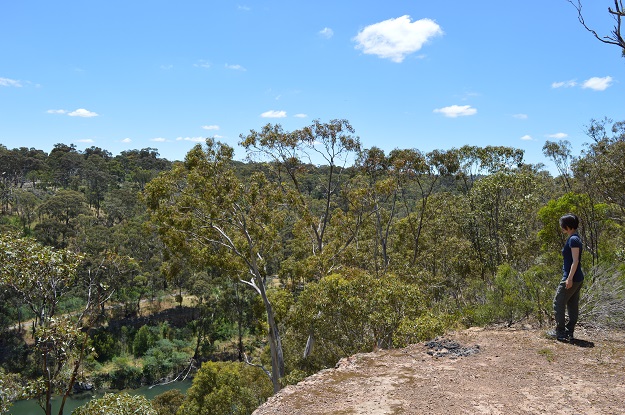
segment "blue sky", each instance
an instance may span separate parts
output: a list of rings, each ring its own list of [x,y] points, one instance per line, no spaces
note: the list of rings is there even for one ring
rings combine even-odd
[[[600,43],[578,23],[576,10],[565,0],[497,1],[493,0],[405,1],[201,1],[49,1],[4,1],[0,8],[0,143],[10,148],[25,146],[50,151],[55,143],[75,144],[80,150],[96,145],[117,154],[122,150],[154,147],[167,159],[181,159],[192,146],[210,135],[236,148],[240,136],[269,123],[280,123],[286,131],[300,128],[319,118],[323,122],[338,118],[349,120],[366,148],[377,146],[388,152],[395,148],[416,148],[424,152],[466,145],[505,145],[524,149],[527,162],[549,164],[541,150],[545,140],[570,140],[577,155],[588,140],[583,131],[592,118],[610,117],[616,121],[625,120],[625,61],[617,47]],[[612,0],[585,0],[583,9],[587,24],[606,36],[615,24],[607,12]],[[237,158],[244,158],[243,150],[237,149]]]

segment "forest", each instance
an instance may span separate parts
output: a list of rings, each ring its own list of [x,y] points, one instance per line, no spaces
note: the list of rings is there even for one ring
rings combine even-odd
[[[88,389],[112,391],[72,413],[96,414],[116,405],[140,414],[248,414],[285,385],[295,383],[351,354],[425,341],[452,329],[493,324],[511,325],[526,321],[546,329],[551,326],[553,293],[561,276],[561,249],[565,239],[557,220],[569,211],[581,217],[584,283],[580,324],[624,330],[625,324],[625,121],[592,120],[586,125],[587,144],[577,156],[568,141],[545,142],[544,159],[558,170],[555,176],[543,165],[526,164],[522,150],[503,146],[470,146],[425,152],[415,149],[364,148],[348,120],[313,121],[309,126],[291,132],[274,123],[240,136],[239,146],[246,152],[246,161],[234,160],[234,148],[210,138],[190,150],[183,161],[166,160],[153,148],[124,151],[115,156],[98,146],[79,151],[74,145],[56,144],[49,153],[33,148],[0,149],[0,414],[9,413],[12,401],[37,398],[44,414],[64,413],[63,404],[70,395]],[[120,391],[192,378],[188,392],[168,391],[151,401]],[[61,410],[52,412],[50,401],[61,400]]]

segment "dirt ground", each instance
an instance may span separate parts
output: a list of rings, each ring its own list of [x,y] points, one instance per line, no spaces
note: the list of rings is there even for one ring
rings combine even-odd
[[[562,343],[546,338],[544,331],[530,328],[502,329],[473,329],[450,333],[437,339],[435,343],[421,343],[404,348],[357,355],[341,360],[335,369],[324,370],[295,385],[288,386],[255,411],[253,415],[335,414],[339,415],[420,414],[580,414],[588,415],[625,414],[625,333],[578,329],[574,343]]]

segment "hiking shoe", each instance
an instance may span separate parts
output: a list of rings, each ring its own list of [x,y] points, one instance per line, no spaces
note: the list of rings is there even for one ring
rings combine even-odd
[[[555,330],[551,330],[547,332],[546,333],[547,337],[560,341],[564,342],[568,342],[572,340],[572,334],[571,334],[564,332],[559,332]]]

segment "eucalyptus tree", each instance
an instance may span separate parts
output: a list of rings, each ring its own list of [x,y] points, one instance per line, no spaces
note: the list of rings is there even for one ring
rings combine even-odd
[[[51,403],[52,395],[60,392],[63,396],[58,414],[62,415],[64,404],[78,378],[83,361],[89,355],[87,330],[95,323],[95,310],[99,309],[99,304],[106,299],[104,293],[93,284],[88,286],[84,310],[76,317],[56,317],[57,306],[76,282],[78,267],[84,257],[66,249],[57,250],[40,244],[33,239],[20,237],[13,233],[0,234],[0,286],[10,288],[35,315],[35,355],[41,369],[41,377],[31,382],[28,389],[30,394],[38,398],[42,407],[47,415],[52,414]]]
[[[280,390],[280,378],[284,376],[284,361],[280,334],[266,289],[269,279],[275,272],[281,251],[281,231],[285,215],[282,206],[283,198],[279,188],[260,172],[246,178],[237,178],[233,163],[233,149],[226,145],[207,138],[205,146],[197,145],[187,154],[183,163],[176,164],[171,171],[165,172],[148,184],[144,194],[146,203],[161,237],[171,250],[181,251],[196,263],[201,265],[221,268],[238,276],[240,281],[253,289],[262,297],[269,329],[268,340],[270,348],[272,369],[270,375],[275,391]]]
[[[249,159],[258,158],[269,161],[276,175],[275,181],[280,184],[292,208],[297,216],[298,223],[295,228],[303,239],[308,239],[303,245],[310,246],[310,251],[301,253],[312,265],[314,277],[319,278],[332,270],[337,264],[338,257],[355,238],[356,230],[353,223],[343,228],[341,232],[333,234],[340,239],[328,236],[334,213],[345,209],[345,204],[338,200],[344,183],[345,166],[352,163],[360,150],[360,142],[358,137],[354,136],[355,131],[348,121],[335,119],[325,124],[316,119],[311,125],[292,132],[285,132],[281,126],[268,124],[259,132],[252,130],[247,136],[242,135],[240,144],[247,150]],[[320,182],[311,189],[305,179],[313,168],[313,162],[324,165],[317,170],[323,174]],[[325,252],[330,238],[333,243],[331,252]]]

